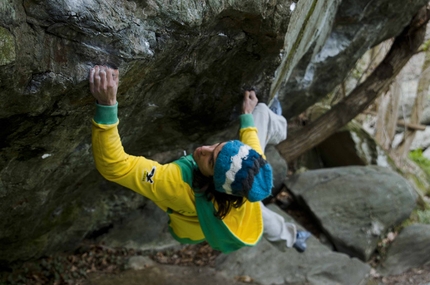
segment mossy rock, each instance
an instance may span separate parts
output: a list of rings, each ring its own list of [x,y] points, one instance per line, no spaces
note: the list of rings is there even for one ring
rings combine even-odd
[[[0,27],[0,66],[10,64],[8,63],[14,62],[16,58],[15,47],[15,39],[13,35],[6,29],[2,27]]]

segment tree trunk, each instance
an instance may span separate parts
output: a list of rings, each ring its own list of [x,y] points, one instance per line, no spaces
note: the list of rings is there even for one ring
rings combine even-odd
[[[381,105],[382,109],[378,111],[378,117],[376,127],[375,139],[385,150],[389,150],[394,137],[397,124],[398,116],[398,112],[400,100],[401,92],[401,86],[399,82],[403,81],[402,80],[402,74],[399,74],[391,85],[389,93],[385,96],[381,97]]]
[[[376,121],[374,139],[386,150],[388,146],[387,141],[388,141],[387,136],[388,138],[387,133],[385,125],[385,118],[386,118],[389,101],[390,101],[392,96],[391,92],[392,90],[388,92],[376,99],[375,105],[377,105]]]
[[[391,144],[394,138],[396,132],[396,128],[398,124],[398,119],[400,100],[402,92],[401,85],[402,80],[403,82],[403,75],[401,72],[396,78],[390,88],[391,92],[391,99],[388,103],[388,108],[387,106],[388,111],[386,117],[385,116],[386,128],[387,136],[385,144],[386,150],[388,150],[391,148]]]
[[[422,73],[419,80],[417,92],[410,119],[410,124],[419,124],[420,122],[424,106],[423,102],[424,102],[425,97],[428,93],[430,81],[430,50],[427,50],[425,54],[425,60],[422,67]],[[414,130],[406,129],[404,135],[404,139],[395,151],[395,153],[403,158],[407,157],[410,147],[416,135],[416,131]]]
[[[308,150],[316,146],[338,130],[367,108],[379,95],[386,91],[390,84],[410,58],[414,55],[423,42],[428,18],[426,8],[423,7],[425,13],[417,13],[423,17],[416,17],[412,20],[410,25],[396,38],[389,52],[381,63],[370,76],[344,99],[318,119],[307,126],[291,134],[288,139],[277,145],[278,150],[285,160],[290,161],[295,159]]]

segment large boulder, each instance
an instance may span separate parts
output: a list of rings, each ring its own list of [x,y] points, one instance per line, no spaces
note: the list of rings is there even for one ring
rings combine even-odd
[[[279,53],[287,27],[290,12],[289,5],[277,2],[266,4],[260,1],[199,2],[185,1],[165,5],[164,1],[76,1],[72,0],[24,1],[12,0],[1,3],[0,29],[2,57],[0,69],[0,108],[2,147],[0,162],[0,210],[0,261],[10,261],[35,257],[61,250],[73,249],[85,236],[112,223],[112,219],[127,216],[129,212],[146,205],[144,198],[106,182],[95,171],[91,153],[90,135],[94,101],[89,92],[87,80],[89,68],[95,64],[107,64],[118,66],[121,74],[119,97],[122,140],[127,152],[156,159],[164,162],[179,158],[185,149],[188,153],[197,145],[205,143],[238,118],[242,86],[254,84],[262,90],[267,90],[270,83],[267,78],[272,75],[279,61]],[[260,99],[265,100],[262,91]]]
[[[103,180],[93,168],[90,140],[90,122],[94,109],[87,82],[89,68],[97,63],[119,67],[121,75],[119,91],[120,115],[120,131],[125,148],[129,153],[160,159],[163,163],[178,158],[185,149],[188,153],[196,146],[208,142],[214,135],[226,140],[220,131],[232,125],[240,111],[241,89],[252,84],[258,88],[261,102],[267,100],[270,84],[278,64],[291,14],[290,6],[294,1],[235,0],[231,1],[143,1],[111,0],[104,1],[46,0],[9,0],[0,3],[0,117],[1,127],[0,184],[0,261],[4,263],[36,257],[62,250],[73,249],[83,238],[111,225],[113,220],[127,216],[132,211],[146,205],[146,199]],[[347,71],[368,48],[384,39],[399,34],[426,0],[417,0],[405,5],[403,0],[378,0],[367,6],[358,0],[330,1],[337,8],[325,11],[310,9],[307,16],[326,15],[318,22],[325,30],[307,45],[293,52],[300,54],[297,67],[292,66],[291,77],[282,92],[290,94],[285,111],[290,117],[322,97],[331,88],[341,82]],[[290,25],[285,41],[290,42],[289,34],[296,35],[300,26]]]
[[[367,165],[378,165],[392,169],[396,169],[396,167],[390,158],[389,154],[376,142],[374,137],[357,121],[353,120],[326,139],[314,148],[308,151],[301,156],[296,163],[297,168],[303,167],[307,169],[313,169],[337,167],[356,165],[364,166]],[[308,108],[305,114],[308,121],[313,122],[329,110],[329,106],[320,103]]]
[[[313,170],[317,169],[350,166],[356,166],[375,165],[387,168],[397,172],[404,177],[411,183],[419,197],[417,202],[419,206],[426,207],[428,198],[426,196],[429,191],[430,187],[428,176],[423,169],[410,160],[406,160],[402,162],[402,167],[399,168],[393,160],[391,155],[380,146],[372,135],[367,132],[358,122],[352,121],[322,142],[314,148],[301,155],[295,163],[295,167],[301,172],[306,169]],[[307,110],[308,119],[313,120],[328,109],[317,104]],[[422,154],[425,156],[426,152]]]
[[[417,197],[414,190],[407,180],[398,174],[388,169],[377,166],[351,166],[328,169],[312,170],[286,178],[285,185],[302,204],[311,211],[323,231],[334,245],[336,250],[361,259],[367,261],[376,248],[378,240],[389,229],[399,224],[409,217],[416,204]]]
[[[317,146],[316,149],[319,154],[324,167],[335,167],[355,165],[359,165],[363,166],[368,165],[376,165],[395,169],[395,167],[386,153],[376,142],[374,138],[370,135],[356,122],[351,122],[348,125],[332,135]]]
[[[412,268],[416,268],[430,264],[430,225],[420,224],[414,224],[403,229],[390,246],[388,250],[387,255],[378,270],[385,275],[398,275]]]
[[[256,247],[248,248],[244,248],[227,255],[218,256],[216,268],[225,272],[226,276],[234,276],[238,274],[249,276],[259,284],[265,285],[278,284],[295,284],[299,285],[312,284],[325,284],[329,285],[342,284],[347,284],[354,285],[364,284],[370,272],[370,266],[362,262],[356,258],[351,258],[345,254],[334,252],[320,242],[313,236],[308,239],[307,243],[308,247],[304,253],[298,253],[293,248],[283,252],[263,238]],[[271,210],[275,211],[283,216],[287,222],[293,222],[292,218],[272,204],[268,206]]]

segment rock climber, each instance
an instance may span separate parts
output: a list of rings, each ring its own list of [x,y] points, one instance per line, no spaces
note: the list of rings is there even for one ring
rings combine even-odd
[[[118,113],[117,93],[119,81],[119,71],[105,66],[94,66],[90,71],[89,79],[91,92],[96,100],[96,110],[92,123],[92,145],[96,168],[105,179],[122,185],[148,198],[169,215],[169,231],[175,239],[182,243],[198,243],[206,241],[215,249],[227,253],[245,246],[255,246],[263,235],[268,240],[285,248],[293,248],[302,253],[306,248],[306,240],[310,237],[310,233],[297,230],[294,224],[285,222],[283,217],[266,208],[261,201],[272,193],[273,181],[271,165],[266,160],[263,152],[267,144],[276,144],[286,138],[286,119],[280,115],[280,106],[277,100],[270,110],[265,104],[259,103],[254,90],[249,90],[244,93],[242,109],[243,113],[240,117],[240,140],[234,140],[196,148],[193,153],[170,163],[162,164],[144,157],[129,155],[124,151],[118,131]]]

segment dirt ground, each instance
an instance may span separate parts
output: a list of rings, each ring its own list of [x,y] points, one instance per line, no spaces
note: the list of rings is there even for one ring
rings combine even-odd
[[[385,277],[374,277],[370,280],[379,282],[377,283],[368,283],[369,285],[374,284],[400,285],[430,285],[430,265],[420,268],[412,269],[402,274]]]
[[[129,257],[142,255],[147,256],[149,254],[129,249],[106,247],[102,245],[86,245],[73,254],[46,258],[26,264],[10,273],[3,272],[0,276],[0,284],[22,284],[31,285],[52,284],[56,285],[69,284],[85,284],[108,285],[123,278],[129,278],[137,281],[146,272],[158,280],[168,280],[163,277],[165,272],[174,280],[174,272],[190,271],[197,273],[201,271],[201,275],[194,277],[203,281],[205,277],[211,275],[215,283],[223,285],[227,284],[223,276],[215,276],[214,261],[220,253],[212,249],[208,244],[203,243],[196,245],[188,245],[176,250],[170,250],[155,252],[148,256],[157,264],[146,269],[140,273],[135,273],[126,265]],[[412,269],[400,275],[384,277],[380,276],[375,272],[371,272],[372,277],[368,281],[366,285],[430,285],[430,265],[424,267]],[[237,276],[234,284],[243,283],[254,284],[252,278],[245,276]],[[160,282],[155,284],[172,284]]]
[[[120,248],[111,248],[101,244],[95,244],[91,241],[85,241],[80,248],[73,253],[47,257],[23,265],[0,273],[0,285],[13,284],[37,285],[48,284],[60,285],[64,284],[85,285],[108,285],[113,284],[124,277],[137,282],[132,284],[139,284],[140,277],[145,276],[144,272],[134,272],[128,266],[128,260],[134,256],[149,256],[157,265],[143,269],[160,282],[155,284],[176,284],[163,277],[168,275],[175,281],[174,272],[191,271],[198,275],[199,280],[205,280],[210,275],[216,284],[224,285],[228,283],[224,276],[217,276],[214,270],[215,260],[220,253],[212,248],[206,243],[182,246],[180,248],[156,252],[144,252],[132,249]],[[430,285],[430,263],[426,266],[412,269],[400,275],[382,277],[376,271],[372,269],[371,276],[366,285]],[[291,199],[287,193],[280,192],[271,202],[276,203],[317,238],[320,233],[318,227]],[[250,276],[237,276],[234,284],[244,283],[255,284]],[[378,265],[374,258],[369,264],[374,268]],[[188,283],[192,285],[201,283]],[[210,285],[205,282],[200,284]],[[187,284],[185,279],[183,284]]]

